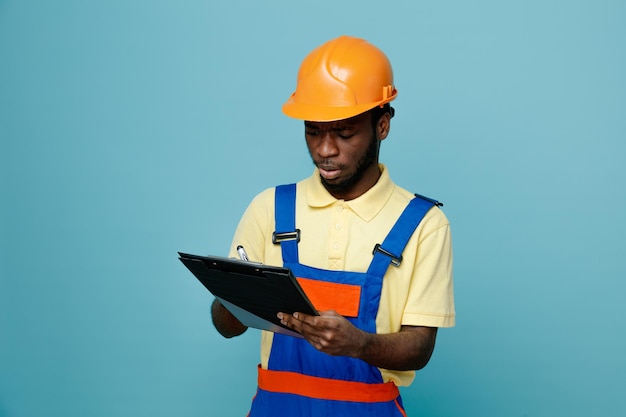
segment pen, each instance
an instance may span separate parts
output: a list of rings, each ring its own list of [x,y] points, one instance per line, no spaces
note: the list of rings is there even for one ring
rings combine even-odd
[[[243,246],[242,245],[238,245],[240,246],[237,246],[237,252],[241,260],[245,261],[249,261],[249,259],[245,250]]]

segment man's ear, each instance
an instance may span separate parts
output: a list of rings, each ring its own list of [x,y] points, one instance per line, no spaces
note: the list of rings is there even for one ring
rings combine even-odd
[[[390,128],[390,123],[391,115],[386,112],[380,117],[376,126],[376,131],[378,140],[384,140],[388,135]]]

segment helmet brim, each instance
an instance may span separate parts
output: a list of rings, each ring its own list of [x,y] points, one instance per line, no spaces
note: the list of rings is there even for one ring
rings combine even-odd
[[[397,90],[395,90],[392,96],[378,102],[368,103],[358,105],[344,106],[336,106],[320,105],[299,103],[296,98],[294,93],[282,107],[283,113],[290,117],[301,120],[321,122],[327,122],[347,119],[358,115],[376,107],[392,101],[397,97]]]

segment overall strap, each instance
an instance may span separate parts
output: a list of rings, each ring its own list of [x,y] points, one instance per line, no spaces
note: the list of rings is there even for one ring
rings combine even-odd
[[[431,199],[416,195],[409,203],[385,239],[382,244],[377,244],[374,249],[372,261],[367,272],[381,277],[384,276],[390,264],[395,266],[399,266],[402,260],[402,253],[410,238],[425,215],[429,211],[431,207],[442,204]]]
[[[280,244],[284,263],[298,263],[298,243],[300,239],[300,230],[295,228],[295,220],[296,210],[295,206],[296,200],[296,184],[285,185],[277,186],[275,190],[275,217],[276,229],[271,240],[275,244]]]

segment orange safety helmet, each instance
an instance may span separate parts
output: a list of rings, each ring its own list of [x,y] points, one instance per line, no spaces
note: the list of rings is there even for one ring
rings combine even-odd
[[[396,98],[397,92],[393,84],[393,74],[391,65],[387,57],[381,50],[362,39],[346,36],[342,36],[325,43],[312,51],[302,62],[298,74],[296,90],[282,107],[283,113],[290,117],[303,120],[322,122],[339,120],[352,117],[378,106],[382,106]]]

